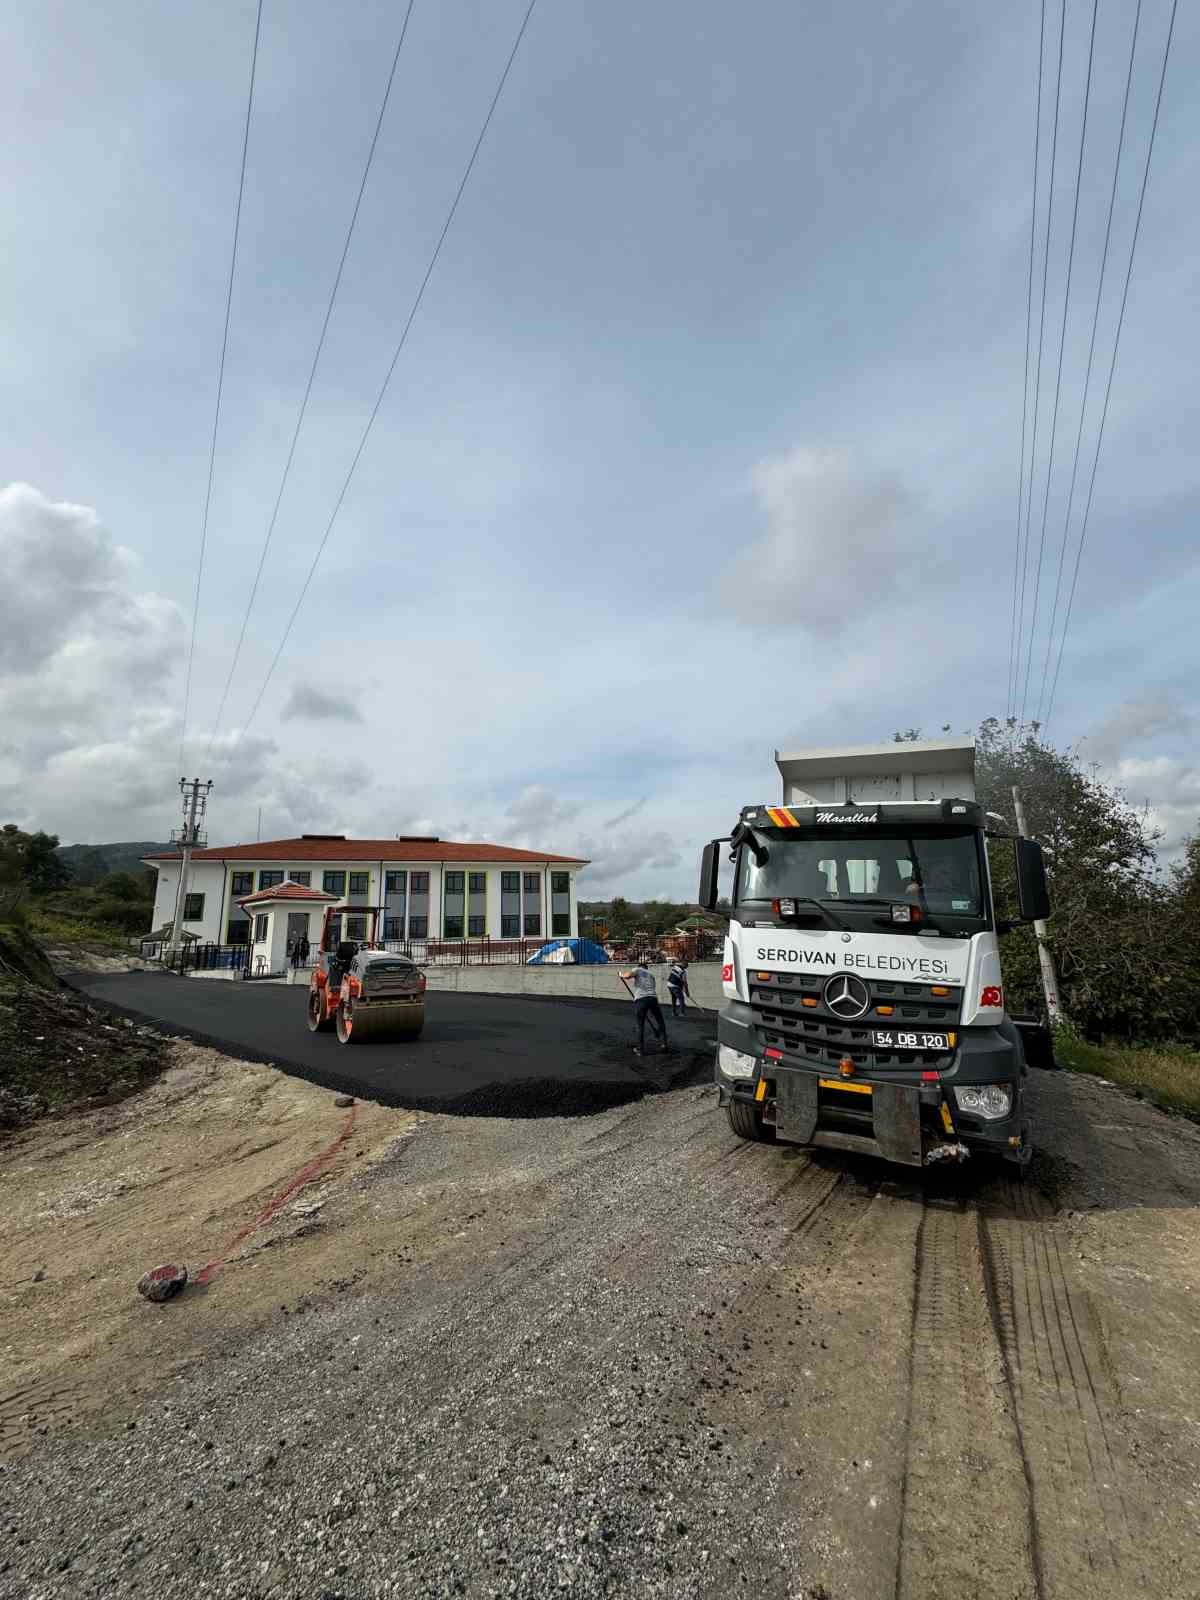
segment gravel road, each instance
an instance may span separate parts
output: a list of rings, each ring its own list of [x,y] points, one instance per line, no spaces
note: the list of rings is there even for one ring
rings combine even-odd
[[[1194,1600],[1199,1593],[1200,1391],[1196,1375],[1200,1133],[1088,1080],[1037,1074],[1033,1098],[1046,1154],[1026,1184],[982,1171],[923,1183],[881,1166],[736,1141],[707,1086],[683,1088],[584,1118],[527,1120],[422,1115],[381,1161],[348,1184],[341,1275],[299,1283],[267,1331],[229,1345],[154,1391],[120,1429],[46,1440],[0,1474],[0,1593],[27,1600],[91,1594],[343,1600],[389,1596],[754,1597],[775,1600]],[[168,1342],[177,1319],[212,1317],[255,1268],[234,1263],[215,1290],[147,1310]]]

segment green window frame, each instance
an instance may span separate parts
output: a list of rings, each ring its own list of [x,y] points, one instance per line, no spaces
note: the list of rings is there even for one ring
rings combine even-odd
[[[183,921],[188,923],[203,920],[205,896],[203,893],[188,893],[184,898]]]
[[[332,894],[340,897],[345,894],[346,873],[342,871],[324,871],[323,876],[323,889],[325,893]]]

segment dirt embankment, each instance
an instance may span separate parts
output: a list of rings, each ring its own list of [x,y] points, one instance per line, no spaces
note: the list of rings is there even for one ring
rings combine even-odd
[[[264,1066],[235,1061],[198,1044],[171,1042],[162,1046],[167,1070],[143,1092],[116,1104],[46,1122],[11,1136],[0,1148],[0,1185],[6,1199],[0,1217],[0,1458],[20,1453],[36,1440],[101,1424],[112,1427],[146,1394],[285,1313],[319,1284],[327,1292],[362,1275],[352,1252],[325,1228],[325,1207],[331,1196],[417,1121],[414,1115],[359,1103],[339,1108],[334,1095]],[[184,1302],[150,1306],[134,1292],[140,1274],[167,1261],[186,1263],[192,1279]]]
[[[38,945],[19,929],[0,925],[0,1138],[49,1114],[118,1101],[152,1081],[166,1066],[165,1044],[151,1030],[110,1015],[62,987],[50,961]]]

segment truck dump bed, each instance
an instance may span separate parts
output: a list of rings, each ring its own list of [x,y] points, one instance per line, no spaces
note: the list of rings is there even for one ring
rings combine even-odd
[[[784,805],[837,805],[862,802],[927,802],[949,798],[975,800],[975,741],[971,738],[945,741],[896,742],[871,746],[847,746],[774,753],[782,780]]]

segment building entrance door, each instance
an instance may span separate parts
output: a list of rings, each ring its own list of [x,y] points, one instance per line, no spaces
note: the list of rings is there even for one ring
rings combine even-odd
[[[305,912],[289,912],[287,926],[287,951],[293,952],[297,941],[308,936],[309,914]]]

